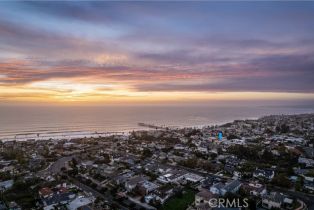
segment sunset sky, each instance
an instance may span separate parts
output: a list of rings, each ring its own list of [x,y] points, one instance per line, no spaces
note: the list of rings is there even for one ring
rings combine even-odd
[[[89,103],[93,104],[112,103],[150,103],[185,102],[248,100],[314,100],[314,2],[224,2],[220,3],[210,2],[46,2],[0,2],[0,103]]]

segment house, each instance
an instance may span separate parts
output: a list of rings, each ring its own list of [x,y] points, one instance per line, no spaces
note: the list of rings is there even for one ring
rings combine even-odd
[[[171,171],[171,168],[167,167],[169,166],[162,165],[158,165],[158,167],[154,169],[157,169],[157,172],[160,173],[165,173]]]
[[[218,195],[222,194],[222,189],[224,188],[224,184],[220,182],[219,182],[215,184],[210,187],[210,192],[214,193],[212,194],[216,194]]]
[[[38,155],[35,155],[33,154],[32,158],[30,158],[28,165],[31,170],[36,170],[40,168],[41,166],[45,164],[45,160],[42,156]]]
[[[113,179],[114,183],[118,185],[123,184],[135,174],[135,173],[130,171],[128,172],[124,172],[120,174],[117,176],[113,177]]]
[[[285,142],[289,142],[300,145],[304,145],[307,141],[303,139],[305,138],[298,137],[289,137],[285,139]]]
[[[235,167],[232,165],[226,164],[224,167],[224,171],[229,174],[233,174],[235,170]]]
[[[53,191],[49,188],[47,187],[43,187],[45,188],[41,188],[39,191],[39,193],[40,197],[45,198],[46,198],[53,195]]]
[[[206,189],[208,189],[208,191],[213,184],[215,180],[215,178],[213,177],[208,177],[202,181],[200,187]]]
[[[44,209],[46,210],[50,209],[54,209],[54,205],[61,204],[66,204],[68,203],[75,198],[75,194],[72,192],[66,192],[62,193],[58,192],[56,192],[51,195],[51,196],[44,198],[42,198],[42,203],[43,203],[45,207]]]
[[[286,209],[293,209],[293,205],[294,201],[292,198],[285,197],[283,201],[283,208]]]
[[[275,172],[273,170],[267,169],[256,169],[253,173],[253,177],[258,178],[264,178],[268,180],[272,180],[274,178]]]
[[[277,192],[273,192],[268,195],[263,196],[262,199],[262,207],[268,209],[276,208],[280,209],[283,203],[284,199],[285,198],[283,194]]]
[[[173,170],[169,171],[169,172],[162,175],[157,178],[158,181],[165,184],[168,183],[175,183],[181,179],[182,179],[185,174],[187,174],[187,172],[183,170]]]
[[[215,184],[210,188],[210,192],[212,192],[214,194],[221,195],[223,196],[227,193],[236,193],[240,188],[242,184],[240,181],[236,180],[232,180],[224,184],[220,182]]]
[[[233,179],[240,179],[242,176],[242,172],[241,171],[235,170],[233,173]]]
[[[181,179],[194,183],[200,182],[205,179],[204,178],[204,177],[201,176],[193,173],[187,173],[183,175]]]
[[[313,167],[314,165],[314,160],[312,159],[307,158],[303,157],[299,157],[298,162],[298,163],[303,164],[305,164],[306,167]]]
[[[7,190],[11,188],[12,188],[12,187],[14,183],[14,181],[12,180],[8,180],[6,181],[0,182],[0,190],[3,191]]]
[[[198,209],[210,209],[209,203],[212,198],[217,198],[217,195],[216,195],[209,191],[205,189],[202,189],[201,191],[196,194],[195,195],[195,207]]]
[[[149,203],[157,198],[155,197],[157,196],[151,195],[147,195],[144,197],[145,203]]]
[[[304,183],[304,185],[303,185],[305,189],[309,190],[310,191],[314,192],[314,182],[308,181],[305,180]]]
[[[4,202],[0,201],[0,210],[7,210],[8,209],[5,204]]]
[[[55,205],[63,204],[63,205],[67,204],[75,198],[77,196],[72,192],[68,191],[68,190],[66,187],[66,183],[61,184],[63,185],[58,185],[54,188],[45,187],[40,189],[39,192],[40,197],[45,210],[55,209],[54,208]]]
[[[184,150],[185,148],[186,147],[181,144],[177,144],[174,146],[174,150]]]
[[[238,166],[239,165],[241,161],[236,157],[232,156],[230,156],[226,158],[226,164],[232,166]]]
[[[22,209],[15,201],[11,201],[8,206],[10,210],[22,210]]]
[[[151,192],[158,188],[160,186],[152,182],[148,181],[145,181],[143,182],[138,183],[136,187],[137,187],[138,192],[142,195],[146,195]]]
[[[303,176],[304,180],[310,182],[314,182],[314,177],[313,176],[305,175],[300,175]]]
[[[207,147],[205,147],[199,146],[198,148],[197,146],[197,151],[203,154],[207,154],[208,152],[208,151]]]
[[[273,150],[272,148],[271,153],[276,156],[280,156],[280,152],[278,150],[274,149]]]
[[[314,148],[312,147],[303,147],[302,149],[304,152],[306,157],[313,159],[314,159]]]
[[[300,175],[301,175],[301,176],[306,174],[309,173],[310,170],[308,169],[295,168],[293,169],[295,174]]]
[[[8,173],[13,174],[16,169],[15,166],[11,165],[7,166],[4,166],[4,167],[0,169],[0,172],[10,172]]]
[[[81,163],[80,165],[84,168],[87,169],[89,169],[93,168],[94,164],[94,161],[89,161],[91,160],[82,162]]]
[[[135,158],[131,157],[120,157],[118,161],[118,162],[126,164],[131,167],[134,167],[136,160]]]
[[[294,183],[296,183],[298,180],[298,176],[290,176],[289,179],[291,181]]]
[[[250,194],[250,195],[257,196],[261,196],[266,195],[267,191],[265,186],[261,184],[253,182],[251,183],[250,183],[242,185],[243,190]]]
[[[130,192],[131,191],[137,186],[137,184],[141,183],[142,182],[147,181],[146,177],[142,176],[136,176],[129,179],[129,180],[125,182],[125,186],[126,190]]]
[[[73,200],[67,204],[67,208],[70,210],[76,210],[81,207],[84,206],[88,205],[94,202],[95,199],[93,197],[87,198],[89,197],[79,196],[77,197]]]
[[[173,192],[173,188],[172,186],[167,184],[168,185],[164,185],[160,187],[155,190],[154,189],[153,195],[154,195],[156,200],[160,202],[162,204],[170,197],[172,196]]]
[[[227,182],[225,185],[225,186],[222,191],[222,195],[225,195],[227,192],[232,193],[236,193],[240,188],[242,184],[241,182],[237,180],[232,180],[234,181]]]
[[[237,145],[245,145],[245,139],[234,139],[230,140],[231,143]]]

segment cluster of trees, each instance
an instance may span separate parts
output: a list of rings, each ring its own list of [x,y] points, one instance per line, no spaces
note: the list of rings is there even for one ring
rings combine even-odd
[[[192,158],[179,162],[179,164],[185,167],[193,169],[200,168],[206,171],[215,171],[216,169],[213,164],[206,160],[202,160],[195,157],[196,158]]]
[[[280,154],[280,156],[276,156],[268,149],[264,149],[260,146],[251,146],[236,145],[228,147],[228,152],[237,156],[238,158],[256,162],[269,164],[276,165],[280,167],[287,167],[292,165],[297,164],[298,156],[299,155],[297,155],[285,150],[287,149],[283,146],[279,146],[277,149]]]
[[[283,124],[276,126],[276,132],[279,133],[288,133],[290,130],[289,126],[284,123]]]
[[[94,162],[97,164],[109,164],[111,162],[110,155],[106,153],[102,155],[103,157],[103,159],[101,160],[98,159]]]
[[[165,133],[161,133],[161,135],[157,136],[152,135],[146,131],[142,131],[140,135],[138,134],[136,133],[138,132],[133,131],[130,136],[131,140],[132,138],[138,140],[142,142],[156,142],[161,141],[170,143],[175,144],[180,143],[180,141],[177,137],[166,135],[163,134]]]
[[[0,180],[7,180],[12,178],[11,174],[9,173],[11,172],[6,171],[8,172],[0,172]]]
[[[198,159],[196,158],[190,158],[186,160],[184,160],[179,162],[179,164],[185,167],[192,168],[197,168]]]
[[[277,175],[273,178],[271,182],[272,184],[280,187],[289,188],[293,185],[292,184],[291,182],[285,174],[279,174]]]
[[[1,151],[1,156],[2,156],[4,160],[17,160],[19,164],[25,164],[27,161],[25,157],[24,158],[24,154],[23,151],[22,151],[18,149],[9,149],[7,150],[6,150],[2,152]]]
[[[143,161],[144,159],[152,157],[153,154],[151,150],[147,148],[145,148],[142,153],[141,159],[142,157]]]
[[[203,135],[201,131],[198,129],[192,129],[192,130],[185,134],[184,136],[186,137],[190,137],[196,135],[201,135],[202,136]]]
[[[240,139],[240,137],[234,134],[231,134],[227,135],[227,137],[228,140],[236,139]]]
[[[37,192],[37,188],[31,188],[31,186],[32,186],[39,183],[41,181],[38,179],[33,179],[26,181],[19,179],[17,179],[14,183],[12,188],[6,191],[3,195],[3,199],[7,202],[15,201],[24,209],[30,209],[36,206],[36,202],[37,202],[36,198]]]
[[[238,158],[243,159],[255,161],[260,159],[261,158],[260,153],[262,150],[262,148],[258,146],[254,146],[246,147],[242,145],[233,145],[235,146],[231,146],[228,148],[228,152],[237,156]]]

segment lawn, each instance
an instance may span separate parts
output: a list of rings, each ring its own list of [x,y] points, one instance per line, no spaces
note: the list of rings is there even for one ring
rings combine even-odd
[[[183,195],[179,197],[176,196],[171,198],[167,201],[165,203],[161,209],[162,210],[184,210],[193,202],[194,202],[196,192],[194,190],[190,189],[185,189]]]

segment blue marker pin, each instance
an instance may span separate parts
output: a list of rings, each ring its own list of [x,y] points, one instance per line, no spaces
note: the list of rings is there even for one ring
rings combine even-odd
[[[221,131],[219,131],[218,134],[218,139],[221,140],[222,140],[223,135]]]

